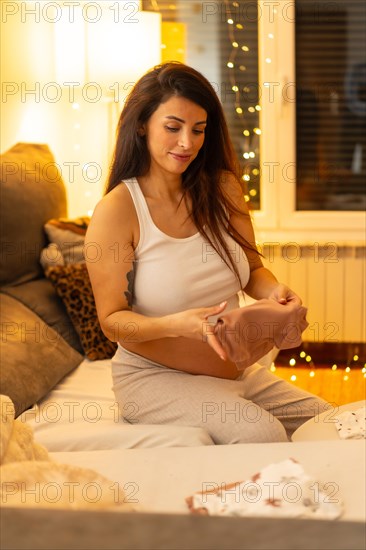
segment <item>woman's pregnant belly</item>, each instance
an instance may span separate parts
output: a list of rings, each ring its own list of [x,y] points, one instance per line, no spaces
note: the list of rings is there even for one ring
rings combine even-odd
[[[241,373],[233,362],[229,361],[223,361],[210,346],[206,343],[182,337],[175,338],[166,338],[140,343],[120,342],[122,347],[132,352],[158,363],[174,369],[197,375],[205,375],[228,379],[236,379]]]

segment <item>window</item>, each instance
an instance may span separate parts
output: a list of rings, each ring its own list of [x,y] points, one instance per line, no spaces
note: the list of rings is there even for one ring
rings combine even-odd
[[[365,193],[365,167],[360,158],[363,145],[357,141],[364,132],[355,129],[347,122],[347,130],[344,121],[347,117],[346,95],[342,81],[346,81],[347,68],[365,61],[365,6],[362,0],[340,1],[305,1],[287,2],[260,0],[258,24],[259,40],[259,81],[263,91],[261,103],[261,183],[262,193],[261,210],[254,213],[259,241],[276,240],[283,242],[290,240],[304,243],[335,242],[342,244],[364,242],[366,232],[364,207]],[[357,98],[357,105],[363,104],[364,84],[350,88]],[[352,151],[351,156],[346,154],[347,148]],[[366,128],[364,119],[359,125]],[[318,103],[313,102],[316,95]]]
[[[295,57],[296,63],[296,155],[297,159],[296,182],[296,210],[365,210],[366,204],[366,18],[366,4],[360,1],[336,2],[313,2],[297,0],[296,7]]]

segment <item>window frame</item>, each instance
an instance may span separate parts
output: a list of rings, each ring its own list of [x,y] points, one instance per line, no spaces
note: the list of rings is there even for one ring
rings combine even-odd
[[[278,1],[258,0],[258,31],[259,51],[258,68],[261,96],[260,127],[262,132],[260,142],[260,170],[261,208],[252,212],[257,239],[261,242],[282,242],[294,241],[304,244],[316,242],[334,242],[345,244],[357,244],[365,242],[366,228],[366,213],[346,211],[296,211],[296,173],[294,169],[296,161],[296,101],[294,93],[295,89],[295,2],[282,3]]]

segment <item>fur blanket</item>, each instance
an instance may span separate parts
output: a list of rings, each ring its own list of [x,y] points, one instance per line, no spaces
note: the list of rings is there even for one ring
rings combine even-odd
[[[1,430],[0,443],[0,500],[1,506],[33,506],[76,509],[111,509],[117,511],[130,511],[134,509],[126,501],[125,494],[118,484],[106,478],[93,470],[71,466],[53,461],[45,448],[34,441],[32,429],[26,424],[14,418],[15,413],[14,406],[9,397],[0,394],[0,426]]]

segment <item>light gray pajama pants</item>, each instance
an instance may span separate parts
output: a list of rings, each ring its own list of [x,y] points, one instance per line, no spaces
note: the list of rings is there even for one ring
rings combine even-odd
[[[204,428],[208,432],[215,444],[287,441],[295,429],[311,417],[326,410],[330,405],[321,399],[288,383],[258,364],[251,365],[235,380],[229,380],[203,375],[193,375],[166,367],[126,350],[119,345],[112,362],[113,389],[121,415],[127,422],[145,424],[172,424]]]

